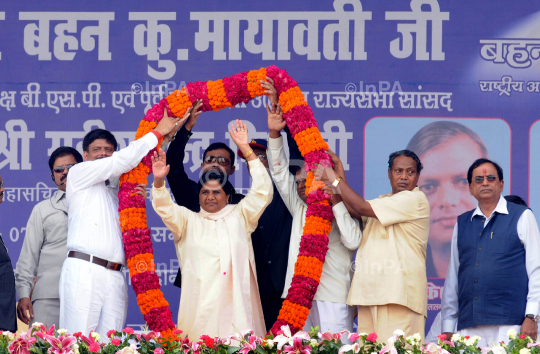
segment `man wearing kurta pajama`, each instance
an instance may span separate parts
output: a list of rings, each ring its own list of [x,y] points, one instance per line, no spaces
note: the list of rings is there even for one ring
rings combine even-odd
[[[181,119],[171,118],[165,116],[154,130],[141,138],[131,143],[124,149],[115,152],[117,144],[113,135],[108,131],[99,129],[89,132],[83,141],[84,156],[85,162],[78,164],[71,168],[67,182],[66,199],[68,210],[68,229],[67,244],[68,256],[63,265],[60,280],[60,328],[65,328],[71,333],[82,332],[85,336],[92,330],[99,333],[105,341],[107,330],[122,330],[127,316],[128,300],[127,285],[121,269],[126,263],[119,218],[118,203],[119,177],[136,167],[144,156],[158,144],[158,138],[169,133],[177,125],[182,123]]]
[[[350,285],[350,267],[353,255],[361,240],[361,232],[359,222],[351,217],[343,203],[339,202],[332,207],[334,217],[331,230],[328,236],[329,241],[328,248],[319,285],[308,317],[304,327],[304,331],[309,331],[311,327],[319,326],[320,332],[339,332],[345,330],[352,331],[353,323],[353,308],[345,304]],[[275,138],[271,135],[268,142],[268,155],[271,174],[277,188],[285,204],[293,216],[293,221],[290,242],[288,263],[285,287],[282,298],[286,297],[292,282],[295,264],[297,260],[308,206],[302,198],[298,195],[295,178],[289,171],[289,165],[283,146],[283,137]],[[342,336],[342,340],[347,341],[346,336]]]

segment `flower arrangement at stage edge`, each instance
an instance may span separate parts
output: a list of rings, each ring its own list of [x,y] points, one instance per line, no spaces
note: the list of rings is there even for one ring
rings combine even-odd
[[[202,101],[202,111],[219,110],[229,107],[233,107],[242,102],[247,103],[250,99],[266,94],[260,82],[268,77],[273,80],[284,114],[284,118],[306,162],[306,168],[310,169],[317,163],[326,166],[332,166],[331,160],[327,153],[328,146],[318,129],[315,118],[297,83],[285,71],[273,66],[266,68],[239,73],[221,80],[189,83],[185,87],[172,93],[150,109],[140,123],[136,135],[137,140],[154,129],[166,110],[169,116],[180,117],[198,100]],[[168,304],[160,290],[159,279],[154,270],[154,257],[143,200],[137,194],[131,193],[137,184],[145,184],[152,167],[150,157],[155,152],[154,148],[141,162],[137,167],[120,178],[119,209],[125,252],[132,282],[140,309],[148,326],[153,330],[161,333],[163,339],[173,338],[174,323]],[[330,196],[322,191],[322,183],[314,181],[313,173],[309,173],[308,180],[310,188],[306,189],[308,196],[308,215],[303,232],[300,254],[295,265],[295,272],[292,283],[277,320],[270,330],[275,336],[283,325],[289,325],[293,334],[302,329],[309,313],[319,283],[328,246],[328,233],[330,232],[333,215],[329,201]]]
[[[417,334],[408,337],[400,330],[396,330],[386,342],[377,342],[377,333],[350,333],[346,331],[338,333],[319,333],[318,328],[314,328],[308,333],[299,331],[293,335],[288,326],[281,327],[278,336],[256,337],[251,329],[223,338],[211,337],[203,334],[198,340],[191,341],[187,338],[181,338],[182,330],[173,330],[169,339],[162,338],[160,334],[152,331],[141,334],[135,334],[133,328],[126,328],[121,331],[110,330],[107,334],[107,340],[102,342],[98,333],[92,332],[87,337],[79,333],[70,334],[64,329],[55,330],[53,326],[48,329],[40,324],[35,324],[19,336],[9,332],[0,332],[0,354],[87,354],[91,353],[102,354],[458,354],[540,354],[540,343],[536,343],[528,336],[514,334],[508,344],[499,343],[491,347],[478,348],[477,343],[480,338],[476,336],[466,337],[455,335],[450,342],[440,335],[439,343],[421,344],[421,335]],[[343,343],[346,337],[350,343]]]

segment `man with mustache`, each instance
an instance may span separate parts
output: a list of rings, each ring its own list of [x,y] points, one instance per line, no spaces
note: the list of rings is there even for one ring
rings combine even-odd
[[[108,131],[101,129],[92,130],[83,139],[84,161],[71,169],[67,182],[66,197],[68,212],[68,229],[67,246],[68,256],[63,265],[60,280],[60,327],[67,329],[71,333],[81,332],[86,335],[92,330],[100,334],[101,338],[106,339],[108,330],[113,329],[119,331],[123,328],[127,314],[128,297],[126,280],[121,270],[126,263],[118,212],[118,191],[119,177],[137,166],[143,157],[158,144],[159,140],[181,125],[189,116],[191,110],[189,108],[183,118],[169,118],[166,111],[156,128],[124,149],[117,151],[117,143],[114,136]]]
[[[346,180],[343,164],[335,154],[330,153],[334,166],[334,170],[318,168],[314,171],[316,178],[330,184],[327,188],[339,188],[341,198],[353,216],[361,217],[364,227],[362,243],[358,249],[354,265],[354,275],[346,304],[358,306],[358,332],[376,332],[383,340],[392,336],[395,329],[400,329],[408,336],[418,333],[424,338],[425,319],[427,315],[427,297],[426,252],[429,230],[430,206],[425,194],[418,189],[417,185],[423,166],[416,154],[408,150],[402,150],[390,154],[388,162],[388,175],[393,193],[382,195],[377,199],[367,201],[353,190]]]
[[[508,342],[508,331],[521,332],[536,340],[540,297],[540,234],[536,220],[530,209],[525,206],[507,202],[501,195],[504,185],[502,168],[496,163],[484,158],[475,161],[468,170],[467,177],[470,192],[478,201],[478,207],[459,216],[453,232],[450,264],[448,270],[442,300],[442,331],[449,341],[456,330],[463,336],[477,335],[481,337],[478,345],[483,347],[502,341]]]
[[[25,237],[15,271],[16,286],[18,299],[17,311],[19,319],[26,324],[37,322],[50,326],[59,324],[60,305],[59,292],[59,283],[61,268],[67,254],[66,246],[68,229],[68,218],[65,195],[68,172],[73,166],[83,161],[81,154],[72,147],[59,147],[51,155],[49,161],[49,167],[51,171],[51,178],[59,189],[48,199],[40,202],[33,209],[27,224]],[[37,275],[37,281],[34,283]]]
[[[10,257],[9,258],[8,250],[0,233],[0,331],[9,331],[15,333],[17,330],[15,287],[15,283],[14,274]],[[3,202],[5,189],[4,187],[2,178],[0,176],[0,204]]]

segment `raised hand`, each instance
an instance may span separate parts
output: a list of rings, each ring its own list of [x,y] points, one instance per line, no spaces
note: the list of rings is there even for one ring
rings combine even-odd
[[[173,129],[178,128],[180,128],[187,118],[178,118],[168,117],[168,115],[167,110],[164,110],[164,113],[163,117],[158,124],[155,129],[155,130],[163,136],[165,136],[170,133]]]
[[[151,157],[152,162],[152,166],[154,178],[154,185],[157,182],[163,182],[165,177],[169,174],[170,166],[166,164],[166,156],[165,152],[161,149],[159,149],[159,153],[154,151],[154,156]],[[161,187],[162,183],[161,185],[155,187]]]
[[[166,147],[169,142],[173,141],[177,132],[181,127],[183,122],[185,122],[191,115],[193,107],[189,107],[184,114],[179,123],[179,124],[174,127],[169,134],[165,135],[162,143],[161,148],[163,149]],[[163,118],[167,117],[167,114],[165,110]]]
[[[333,206],[337,204],[342,201],[339,191],[339,189],[337,189],[330,185],[326,184],[322,189],[323,191],[331,196],[330,202],[332,205]]]
[[[268,125],[270,133],[272,138],[276,138],[279,137],[280,131],[285,128],[286,122],[283,118],[283,114],[282,109],[279,103],[276,105],[272,105],[272,109],[268,104],[266,108],[268,116]]]
[[[342,162],[338,156],[332,150],[328,150],[327,152],[331,159],[333,164],[334,164],[334,170],[338,176],[342,177],[345,181],[346,180],[345,171]]]
[[[193,108],[192,113],[189,117],[190,118],[186,121],[185,126],[187,130],[191,131],[192,129],[195,125],[202,111],[201,109],[203,104],[202,100],[199,99]]]
[[[240,120],[236,119],[236,128],[232,122],[231,124],[231,128],[229,131],[231,137],[236,145],[240,148],[243,146],[248,146],[249,148],[249,143],[247,127],[245,123],[244,123]]]
[[[266,79],[268,81],[262,80],[260,80],[261,84],[261,85],[265,90],[265,92],[268,96],[269,101],[273,104],[278,104],[278,100],[277,91],[274,86],[274,80],[267,76]]]

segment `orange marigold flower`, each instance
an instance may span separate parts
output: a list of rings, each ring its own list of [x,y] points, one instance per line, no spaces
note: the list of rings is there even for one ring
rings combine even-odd
[[[232,107],[232,104],[228,100],[226,96],[226,92],[224,88],[222,79],[215,81],[207,81],[208,95],[209,101],[214,111],[217,111],[224,108],[228,107]]]
[[[331,222],[320,217],[316,216],[310,216],[306,217],[306,221],[303,230],[303,234],[313,234],[328,235],[331,229]]]
[[[309,153],[314,151],[321,150],[329,150],[328,144],[324,140],[320,132],[317,127],[311,127],[298,133],[294,137],[294,138],[302,155],[304,156]]]
[[[267,73],[266,72],[266,68],[262,68],[258,70],[252,70],[248,72],[247,77],[247,87],[250,94],[252,98],[260,96],[265,95],[265,89],[261,85],[260,80],[266,80]]]
[[[284,300],[282,307],[278,316],[278,318],[288,322],[297,328],[302,329],[309,314],[309,309],[303,306],[293,303],[288,300]]]
[[[307,105],[307,102],[298,86],[295,86],[281,93],[279,97],[279,102],[282,107],[284,114],[291,109],[296,106]]]
[[[186,88],[184,87],[180,90],[176,90],[168,96],[166,98],[170,109],[173,113],[175,117],[182,117],[188,108],[193,106],[188,96]]]
[[[131,229],[135,229],[137,228],[144,229],[148,227],[146,221],[146,208],[138,208],[132,207],[134,208],[127,208],[120,211],[120,224],[123,231]]]
[[[137,296],[137,300],[142,313],[144,315],[151,311],[152,308],[157,308],[162,307],[169,306],[169,303],[165,300],[162,292],[158,289],[152,289],[138,295]]]
[[[322,273],[323,262],[318,259],[314,257],[308,256],[299,256],[295,265],[295,270],[294,274],[296,275],[305,276],[313,279],[320,283],[320,277]]]
[[[133,257],[127,260],[127,264],[130,271],[130,276],[132,277],[136,274],[141,273],[146,271],[155,272],[155,265],[153,255],[149,253],[143,253],[145,254],[140,254]]]

